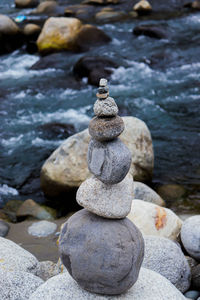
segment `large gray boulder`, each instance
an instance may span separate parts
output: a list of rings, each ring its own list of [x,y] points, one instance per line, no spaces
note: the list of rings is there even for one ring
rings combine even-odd
[[[143,267],[150,269],[160,274],[168,279],[173,284],[182,292],[187,291],[190,286],[191,277],[191,273],[189,265],[180,247],[174,242],[168,239],[162,237],[150,236],[144,236],[145,244],[145,254],[143,263]]]
[[[109,296],[93,294],[86,291],[79,287],[78,285],[69,274],[68,271],[62,274],[54,277],[50,279],[38,288],[32,295],[29,300],[78,300],[76,299],[85,300],[150,300],[187,300],[174,285],[164,277],[157,273],[153,271],[143,268],[141,268],[138,279],[134,286],[125,293],[121,295],[117,296]]]
[[[81,287],[93,293],[112,295],[120,294],[126,291],[136,282],[142,262],[144,253],[144,243],[142,235],[135,225],[126,218],[120,220],[104,219],[83,209],[75,214],[64,224],[59,241],[59,250],[62,261],[72,277],[76,280]]]
[[[91,175],[88,169],[87,162],[87,154],[90,137],[88,130],[87,129],[70,137],[57,149],[52,154],[43,165],[41,172],[41,185],[43,190],[48,197],[57,197],[71,189],[79,187],[81,183]],[[120,138],[124,144],[128,147],[132,154],[132,160],[130,172],[134,179],[141,181],[151,178],[154,164],[154,158],[151,135],[145,123],[137,118],[129,117],[124,117],[125,128],[124,132],[120,135]]]

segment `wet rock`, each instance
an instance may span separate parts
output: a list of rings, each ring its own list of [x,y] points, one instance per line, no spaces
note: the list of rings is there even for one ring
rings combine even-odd
[[[192,286],[193,288],[198,290],[199,292],[200,290],[200,264],[198,264],[198,265],[192,268]]]
[[[102,78],[106,78],[108,79],[112,73],[112,69],[118,67],[118,66],[115,62],[110,59],[105,57],[95,56],[85,56],[78,60],[73,69],[73,72],[76,78],[79,79],[86,77],[88,78],[88,83],[92,84],[93,85],[99,86],[99,80]]]
[[[172,240],[176,240],[180,233],[182,222],[180,218],[173,212],[169,209],[161,207],[157,205],[140,200],[134,198],[132,205],[131,211],[128,217],[141,231],[145,235],[151,235],[168,238]]]
[[[189,254],[191,256],[198,261],[200,261],[200,242],[199,244],[200,238],[200,215],[196,215],[187,219],[183,224],[181,231],[181,240],[183,244],[184,247]]]
[[[168,279],[173,284],[183,293],[183,292],[187,291],[190,286],[191,278],[191,273],[189,265],[180,247],[170,240],[162,237],[152,236],[144,236],[145,246],[145,254],[143,264],[142,266],[145,268],[150,269],[160,274]]]
[[[71,275],[78,283],[81,287],[91,292],[110,295],[123,293],[133,285],[137,279],[143,258],[144,250],[144,242],[141,234],[137,227],[127,219],[115,220],[101,218],[83,209],[72,216],[65,224],[62,230],[59,243],[59,250],[61,259]]]
[[[4,270],[0,269],[0,287],[1,285],[0,294],[0,299],[3,300],[9,300],[7,299],[14,300],[27,300],[40,285],[44,283],[44,281],[40,278],[32,274],[24,272],[16,271],[8,272]]]
[[[15,0],[15,6],[18,8],[31,8],[35,7],[39,4],[39,0]]]
[[[124,129],[124,123],[122,119],[118,116],[116,117],[98,118],[96,117],[92,119],[89,125],[89,132],[91,136],[95,139],[99,141],[106,141],[111,140],[118,137],[123,131]]]
[[[74,134],[75,134],[76,131],[74,125],[70,124],[58,123],[54,122],[50,122],[42,125],[39,127],[39,135],[41,138],[48,139],[65,139],[70,136]],[[37,67],[35,64],[34,70],[36,68],[40,68],[44,67],[45,69],[45,65],[42,66],[41,64],[39,65],[38,63]]]
[[[33,236],[41,237],[45,237],[50,235],[54,233],[57,227],[57,225],[55,223],[47,221],[40,221],[32,224],[28,229],[28,233]]]
[[[133,10],[137,12],[140,15],[146,15],[150,13],[151,13],[152,9],[152,7],[150,3],[146,0],[142,0],[140,1],[134,5]]]
[[[76,5],[71,5],[66,7],[64,14],[67,17],[75,17],[79,19],[84,21],[88,21],[92,19],[94,14],[95,8],[93,6],[84,4],[74,4]]]
[[[85,0],[81,3],[92,5],[105,5],[110,4],[108,5],[113,4],[117,4],[121,1],[117,0]]]
[[[117,184],[113,185],[106,185],[94,177],[88,179],[82,183],[78,190],[76,199],[79,204],[80,205],[88,210],[93,213],[106,218],[118,219],[126,217],[130,211],[132,202],[134,196],[133,191],[133,181],[132,176],[128,174],[123,181]],[[126,191],[126,193],[123,192]]]
[[[122,143],[120,139],[115,139],[108,142],[100,142],[92,138],[88,147],[88,153],[87,158],[88,164],[88,168],[92,174],[94,174],[98,179],[107,184],[114,184],[118,183],[124,179],[128,172],[130,168],[131,162],[131,153],[124,143]]]
[[[8,223],[0,219],[0,237],[5,237],[6,236],[8,232],[10,227]]]
[[[144,201],[153,203],[160,206],[165,206],[165,201],[153,190],[148,186],[145,184],[141,182],[134,181],[134,197],[137,199],[143,200]]]
[[[54,276],[59,275],[57,274],[61,273],[59,266],[59,265],[51,261],[44,261],[40,262],[40,270],[37,275],[38,276],[44,280],[45,281]]]
[[[103,9],[97,13],[96,12],[95,18],[97,22],[104,23],[116,22],[121,20],[125,18],[126,17],[126,13],[122,11],[115,11],[111,8],[105,8],[107,9]]]
[[[75,187],[79,187],[82,182],[87,179],[90,175],[87,165],[87,160],[86,160],[90,136],[88,130],[85,130],[70,137],[56,150],[52,154],[44,164],[41,171],[41,185],[43,190],[48,197],[57,197]],[[154,157],[150,132],[144,122],[136,118],[130,117],[124,117],[123,120],[125,124],[125,130],[120,136],[120,138],[130,150],[132,154],[132,162],[130,172],[134,179],[142,181],[151,178],[153,167],[153,157]]]
[[[39,25],[28,23],[30,24],[25,25],[24,29],[23,30],[24,34],[28,40],[32,40],[36,41],[41,31],[41,27]]]
[[[21,271],[31,273],[36,275],[39,270],[39,263],[37,259],[30,253],[11,241],[2,237],[0,237],[0,255],[1,253],[0,262],[0,271],[4,271],[8,272],[15,271]]]
[[[194,0],[196,1],[190,2],[185,4],[184,7],[190,8],[194,10],[198,10],[196,11],[200,10],[200,1],[198,0]]]
[[[153,25],[139,25],[141,26],[136,26],[133,31],[133,35],[134,34],[137,36],[144,35],[152,38],[161,39],[166,39],[169,37],[164,29],[165,28],[159,28]]]
[[[101,117],[109,117],[116,116],[118,113],[118,108],[113,98],[109,97],[102,101],[98,99],[95,103],[94,106],[94,112],[96,116]]]
[[[158,188],[157,189],[157,193],[165,200],[166,200],[170,201],[179,199],[185,195],[186,193],[186,191],[184,187],[180,185],[174,184],[165,184],[167,185],[163,185]]]
[[[169,281],[166,278],[155,272],[144,268],[141,268],[138,279],[133,287],[124,294],[117,296],[112,296],[113,300],[151,300],[149,299],[158,300],[170,300],[174,299],[181,300],[185,300],[185,298],[175,286]],[[36,290],[30,298],[29,300],[47,300],[51,299],[62,300],[75,300],[79,299],[84,300],[110,300],[112,298],[110,296],[92,294],[82,289],[73,279],[67,271],[61,275],[56,276],[50,279]]]
[[[15,222],[17,221],[17,217],[16,215],[17,211],[19,208],[23,203],[23,201],[21,200],[11,200],[9,201],[5,204],[3,208],[3,212],[4,212],[11,222]]]
[[[36,9],[31,13],[34,14],[42,14],[51,16],[53,15],[57,15],[59,10],[58,4],[57,2],[52,0],[53,1],[49,0],[51,1],[45,1],[40,3]]]

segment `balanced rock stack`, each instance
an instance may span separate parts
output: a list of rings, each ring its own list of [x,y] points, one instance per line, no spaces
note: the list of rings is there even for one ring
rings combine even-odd
[[[84,208],[72,216],[63,226],[59,243],[59,248],[61,259],[71,275],[81,287],[90,292],[100,294],[115,295],[123,293],[131,287],[137,280],[139,272],[144,256],[144,243],[142,235],[139,230],[131,221],[126,218],[131,209],[131,205],[133,197],[133,178],[128,173],[131,163],[131,154],[129,150],[121,141],[118,137],[124,129],[124,125],[123,120],[117,115],[118,108],[113,98],[109,97],[109,93],[106,79],[101,79],[99,89],[97,95],[98,98],[94,105],[94,112],[96,116],[91,120],[89,127],[89,131],[92,138],[89,144],[88,153],[88,167],[93,176],[82,183],[77,192],[77,202]]]

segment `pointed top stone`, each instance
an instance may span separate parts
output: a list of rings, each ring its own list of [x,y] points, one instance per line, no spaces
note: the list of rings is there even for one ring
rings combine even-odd
[[[99,84],[100,87],[104,87],[107,86],[108,81],[106,80],[108,79],[102,78],[101,77]]]

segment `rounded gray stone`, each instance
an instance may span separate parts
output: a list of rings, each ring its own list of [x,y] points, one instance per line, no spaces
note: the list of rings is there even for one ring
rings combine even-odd
[[[10,227],[7,222],[6,222],[2,220],[0,220],[0,237],[5,237],[7,234],[10,228]]]
[[[118,113],[118,108],[116,104],[114,99],[110,97],[105,98],[107,99],[101,100],[97,100],[95,103],[93,108],[94,110],[95,115],[99,117],[107,117],[116,116]]]
[[[108,218],[118,218],[118,219],[126,217],[129,213],[131,209],[132,201],[134,197],[134,185],[132,176],[129,173],[123,180],[123,181],[117,184],[112,185],[108,185],[103,183],[95,177],[88,179],[82,183],[77,192],[76,199],[79,205],[96,214]]]
[[[62,262],[68,270],[71,275],[78,283],[84,289],[93,293],[112,295],[121,294],[130,288],[137,280],[144,253],[144,243],[142,235],[136,226],[126,218],[119,220],[104,219],[83,209],[75,214],[64,224],[59,241],[59,250]]]
[[[184,247],[189,254],[198,261],[200,261],[200,215],[196,215],[189,218],[183,223],[181,230],[181,239]]]
[[[32,224],[32,225],[28,227],[28,233],[33,236],[40,237],[44,237],[48,236],[52,234],[56,231],[57,225],[55,223],[44,220],[42,221],[36,222]]]
[[[182,292],[187,291],[190,286],[191,278],[191,271],[188,263],[180,247],[178,246],[172,241],[166,238],[153,236],[144,236],[145,246],[145,252],[143,264],[142,266],[157,272],[168,279],[173,284]]]
[[[124,123],[121,117],[117,116],[115,117],[109,117],[103,118],[96,117],[91,120],[89,124],[89,132],[91,136],[95,139],[99,141],[108,141],[118,137],[123,131],[124,129]]]
[[[130,168],[132,158],[131,153],[127,147],[122,143],[120,139],[116,139],[108,142],[100,142],[92,138],[89,144],[87,157],[88,163],[88,168],[92,174],[93,174],[100,180],[106,184],[114,184],[118,183],[124,179],[128,172]]]

